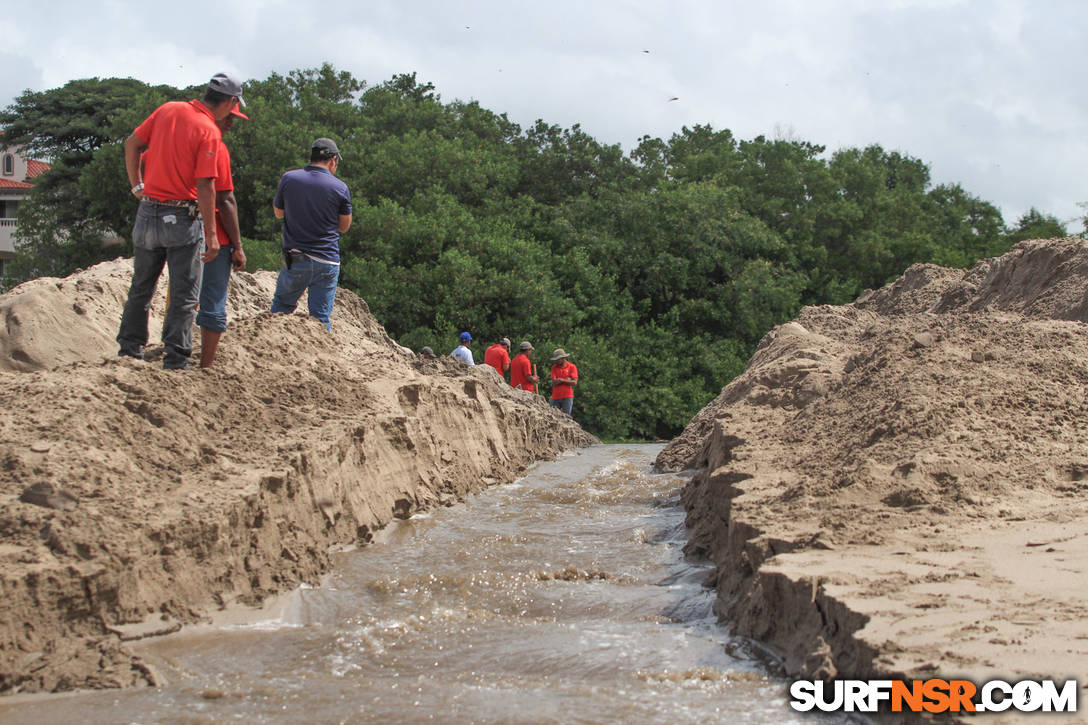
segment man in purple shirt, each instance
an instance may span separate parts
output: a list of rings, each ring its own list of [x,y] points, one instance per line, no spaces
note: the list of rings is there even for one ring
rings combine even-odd
[[[335,176],[341,157],[336,143],[329,138],[318,138],[312,145],[309,165],[303,168],[286,172],[281,178],[273,203],[273,211],[284,223],[282,248],[284,259],[278,278],[271,309],[273,313],[293,313],[303,292],[307,291],[309,315],[323,322],[331,332],[331,317],[340,267],[339,236],[349,229],[352,219],[352,206],[347,185]]]

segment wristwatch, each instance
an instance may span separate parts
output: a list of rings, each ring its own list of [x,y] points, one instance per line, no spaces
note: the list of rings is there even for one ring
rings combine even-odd
[[[141,192],[144,188],[144,183],[140,182],[131,188],[131,193],[135,195]]]

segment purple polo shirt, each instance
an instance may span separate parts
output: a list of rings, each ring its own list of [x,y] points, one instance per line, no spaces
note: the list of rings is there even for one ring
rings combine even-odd
[[[352,214],[350,195],[347,185],[322,166],[308,165],[303,168],[286,172],[282,175],[273,202],[275,207],[284,210],[283,249],[296,249],[308,255],[334,263],[340,263],[339,242],[339,216]]]

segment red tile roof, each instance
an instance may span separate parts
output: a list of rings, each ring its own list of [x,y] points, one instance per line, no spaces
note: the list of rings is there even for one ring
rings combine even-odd
[[[29,189],[33,188],[33,184],[24,182],[4,179],[0,179],[0,188],[8,188]]]
[[[51,169],[51,165],[45,162],[31,159],[27,161],[27,179],[32,179]]]

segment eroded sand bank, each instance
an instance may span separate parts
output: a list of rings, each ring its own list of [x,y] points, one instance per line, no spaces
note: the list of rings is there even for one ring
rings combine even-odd
[[[1022,242],[1005,256],[963,271],[916,264],[894,283],[843,307],[813,307],[766,335],[744,374],[727,386],[658,457],[658,468],[699,470],[683,496],[693,534],[688,551],[709,556],[717,564],[718,610],[736,633],[759,640],[779,655],[789,674],[815,678],[963,676],[973,680],[1034,678],[1088,680],[1088,325],[1088,243],[1079,239]]]
[[[256,605],[269,596],[315,580],[328,568],[330,547],[364,543],[392,518],[459,500],[483,486],[510,481],[534,461],[596,440],[533,394],[513,390],[485,367],[467,368],[449,359],[422,362],[391,340],[360,299],[343,289],[338,295],[332,334],[307,316],[267,314],[275,274],[234,274],[230,295],[231,327],[223,339],[215,369],[163,372],[159,363],[117,358],[113,339],[131,272],[130,262],[118,259],[65,278],[34,280],[0,297],[7,334],[0,339],[0,691],[7,693],[154,683],[155,673],[128,650],[125,641],[178,629],[230,604]],[[163,303],[161,290],[152,308],[152,342],[158,338]]]

